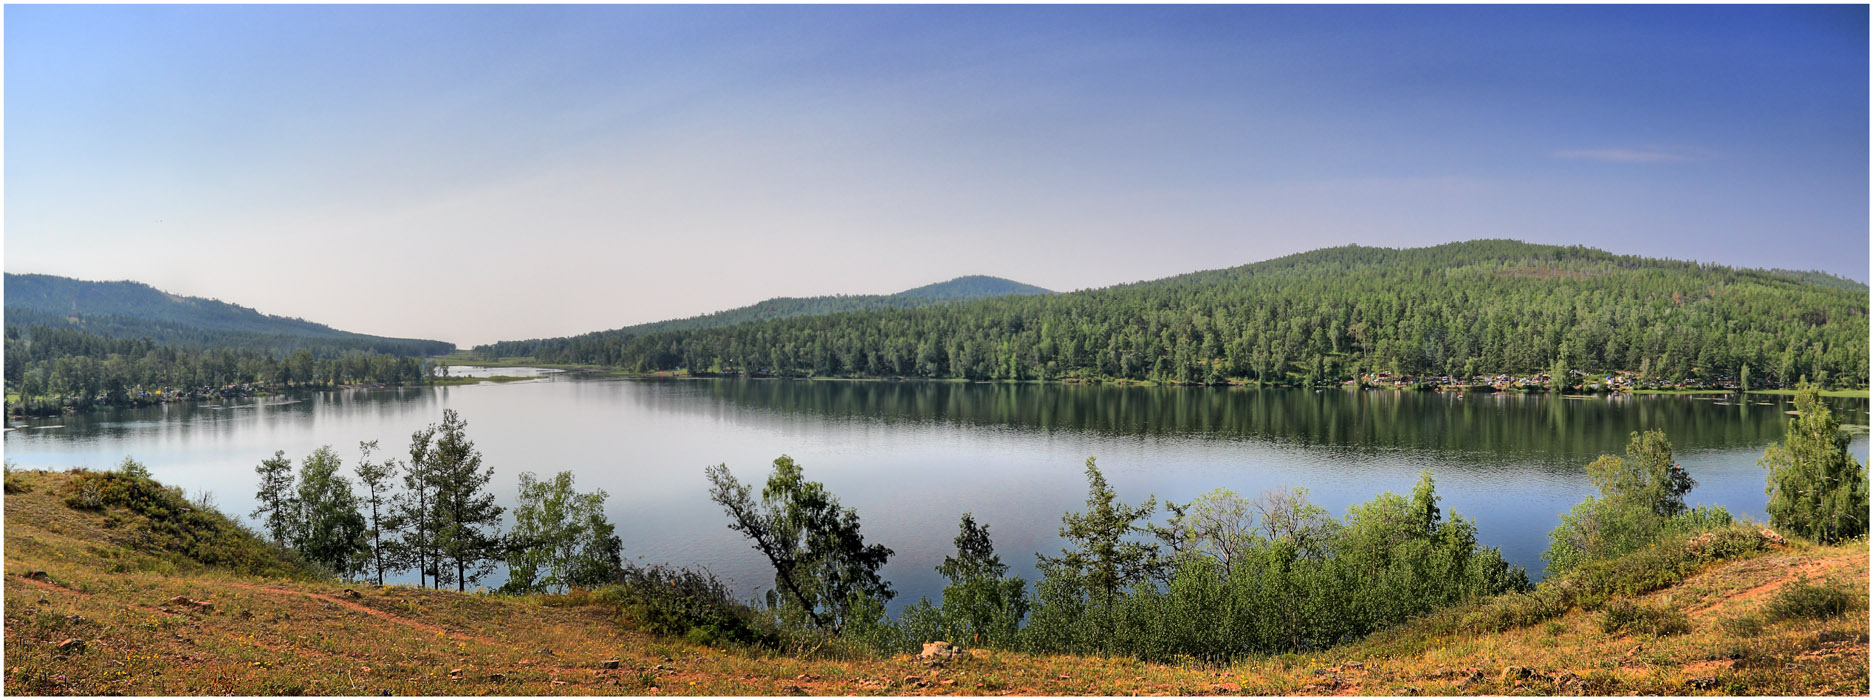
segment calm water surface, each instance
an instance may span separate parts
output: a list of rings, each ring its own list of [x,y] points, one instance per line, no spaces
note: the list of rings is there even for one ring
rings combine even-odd
[[[104,412],[26,422],[5,434],[5,457],[23,467],[109,467],[131,454],[167,483],[213,492],[224,512],[245,513],[253,509],[254,465],[280,449],[297,459],[326,443],[354,462],[358,440],[374,440],[400,454],[412,433],[455,408],[495,473],[496,497],[511,507],[518,472],[573,471],[580,489],[603,488],[629,556],[643,561],[705,565],[749,595],[772,584],[772,574],[707,498],[704,466],[725,462],[743,480],[760,482],[776,455],[789,454],[861,515],[867,537],[897,551],[884,573],[901,592],[895,606],[941,592],[934,567],[951,551],[958,515],[969,510],[989,525],[1002,559],[1033,580],[1035,552],[1057,552],[1060,514],[1084,507],[1084,459],[1093,454],[1125,503],[1155,496],[1180,502],[1220,486],[1246,494],[1298,485],[1336,514],[1383,491],[1408,492],[1421,469],[1434,469],[1444,507],[1477,521],[1480,538],[1538,577],[1546,535],[1563,512],[1593,491],[1581,466],[1603,452],[1621,452],[1631,430],[1664,429],[1698,485],[1687,500],[1762,519],[1764,477],[1756,462],[1765,446],[1781,437],[1788,406],[1678,396],[1566,398],[1495,394],[1456,396],[1417,393],[925,383],[609,379],[504,368],[482,372],[457,368],[452,374],[539,376],[527,383],[341,392]],[[1830,400],[1847,424],[1867,423],[1867,400]],[[1852,448],[1865,464],[1869,443],[1861,433]]]

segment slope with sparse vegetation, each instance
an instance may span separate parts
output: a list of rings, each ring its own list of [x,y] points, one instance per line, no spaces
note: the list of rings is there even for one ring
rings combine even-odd
[[[780,651],[761,643],[691,635],[655,625],[655,606],[619,593],[511,596],[348,584],[323,576],[212,510],[132,473],[9,472],[5,500],[6,691],[10,694],[769,694],[1178,694],[1709,694],[1864,695],[1867,691],[1867,549],[1864,539],[1824,547],[1739,526],[1661,543],[1523,593],[1483,599],[1444,610],[1329,651],[1258,656],[1217,664],[982,651],[929,661],[905,654],[879,658],[836,648]],[[213,536],[181,538],[176,521]]]

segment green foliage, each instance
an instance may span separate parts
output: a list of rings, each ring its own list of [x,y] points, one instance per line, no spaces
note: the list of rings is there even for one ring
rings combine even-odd
[[[1852,610],[1865,608],[1867,603],[1866,592],[1836,581],[1816,583],[1803,579],[1787,585],[1780,589],[1764,609],[1764,615],[1771,621],[1803,620],[1820,620],[1833,618]]]
[[[488,351],[546,361],[601,364],[645,371],[710,369],[785,376],[909,376],[970,379],[1101,378],[1187,383],[1223,380],[1285,384],[1309,373],[1348,379],[1354,367],[1419,376],[1464,370],[1533,374],[1553,369],[1557,360],[1581,369],[1643,369],[1658,381],[1713,383],[1749,364],[1756,383],[1790,384],[1799,375],[1827,371],[1835,386],[1866,386],[1868,318],[1865,290],[1787,274],[1615,255],[1593,249],[1484,240],[1405,250],[1352,246],[1314,251],[1239,267],[1064,294],[1008,296],[913,308],[858,309],[834,314],[745,320],[731,325],[628,329],[561,340],[498,344]]]
[[[646,631],[664,635],[685,637],[702,644],[736,643],[772,647],[779,646],[779,632],[755,610],[734,599],[727,586],[708,571],[657,565],[649,567],[621,567],[615,584],[598,589],[595,594],[600,600],[616,606],[623,617]]]
[[[1653,511],[1630,503],[1621,503],[1590,497],[1562,515],[1562,524],[1549,534],[1549,548],[1542,555],[1547,564],[1546,573],[1550,576],[1566,573],[1588,562],[1614,559],[1639,550],[1659,541],[1728,527],[1734,519],[1723,507],[1698,507],[1668,518],[1656,515]],[[1752,542],[1756,539],[1753,533],[1746,534]]]
[[[400,559],[396,554],[395,542],[402,524],[392,507],[394,502],[390,493],[393,477],[399,472],[394,459],[378,463],[370,461],[370,454],[377,449],[378,441],[360,441],[361,458],[355,471],[365,492],[360,501],[368,520],[367,555],[364,565],[365,571],[373,577],[377,585],[383,585],[387,573],[400,568]]]
[[[268,577],[311,578],[318,576],[318,570],[288,550],[269,544],[217,511],[201,509],[189,503],[179,488],[165,487],[145,477],[126,475],[122,471],[100,472],[81,471],[65,487],[65,505],[79,510],[103,510],[121,508],[134,516],[128,519],[130,545],[139,550],[195,564],[225,568],[243,574]]]
[[[339,472],[343,462],[327,445],[316,450],[303,461],[295,501],[298,512],[294,530],[293,546],[305,558],[341,576],[348,576],[360,569],[368,552],[367,525],[358,508],[359,504],[351,489],[350,481]]]
[[[1660,540],[1728,527],[1733,520],[1728,511],[1720,507],[1686,509],[1684,497],[1697,483],[1673,460],[1671,445],[1662,431],[1632,432],[1625,456],[1603,455],[1585,467],[1601,494],[1588,498],[1562,516],[1562,524],[1550,533],[1548,549],[1543,553],[1549,577],[1565,573],[1589,562],[1610,560],[1638,551]]]
[[[1528,589],[1526,574],[1504,561],[1495,549],[1477,547],[1473,524],[1453,514],[1447,521],[1438,507],[1434,484],[1427,473],[1409,499],[1388,493],[1351,510],[1343,523],[1326,517],[1294,491],[1266,494],[1253,501],[1222,492],[1210,493],[1191,506],[1174,506],[1172,524],[1154,530],[1173,544],[1175,566],[1157,582],[1146,576],[1132,580],[1119,594],[1107,597],[1088,580],[1063,567],[1050,567],[1037,586],[1029,622],[1020,635],[1023,648],[1038,653],[1128,654],[1155,661],[1186,659],[1223,663],[1249,655],[1326,648],[1461,601]]]
[[[1071,544],[1057,557],[1039,557],[1040,567],[1050,575],[1062,575],[1080,580],[1087,589],[1110,601],[1121,589],[1145,581],[1163,567],[1157,544],[1128,540],[1127,538],[1147,531],[1136,522],[1149,518],[1156,508],[1155,496],[1135,508],[1116,502],[1116,495],[1097,468],[1095,458],[1089,457],[1085,465],[1089,488],[1086,511],[1082,513],[1065,513],[1059,534]]]
[[[592,587],[609,582],[622,570],[622,544],[602,508],[608,495],[602,490],[586,493],[574,491],[572,472],[559,472],[551,481],[541,482],[529,471],[519,475],[520,486],[508,551],[509,579],[503,590],[513,592],[563,591],[572,586]]]
[[[1784,440],[1767,448],[1760,462],[1767,472],[1767,509],[1774,527],[1826,544],[1868,533],[1868,485],[1866,468],[1855,460],[1849,450],[1849,437],[1840,430],[1840,422],[1820,399],[1818,386],[1805,384],[1798,388],[1795,399],[1798,415],[1789,421]]]
[[[298,508],[295,495],[291,461],[281,449],[271,458],[262,461],[255,469],[260,479],[260,486],[255,495],[257,506],[250,516],[260,520],[264,530],[275,542],[288,543],[295,539]]]
[[[724,509],[731,521],[730,528],[744,534],[776,570],[776,590],[769,592],[769,606],[791,627],[807,626],[835,633],[855,619],[869,624],[896,593],[877,573],[893,552],[885,546],[865,544],[855,510],[841,507],[838,501],[822,484],[805,480],[801,467],[785,454],[777,459],[757,506],[750,487],[734,478],[725,465],[710,466],[705,473],[711,484],[710,498]]]
[[[411,462],[422,462],[411,472],[420,476],[428,504],[427,521],[430,534],[426,545],[436,569],[431,574],[437,587],[453,582],[460,591],[492,572],[504,553],[504,542],[498,533],[503,507],[494,504],[494,496],[485,489],[493,474],[493,467],[482,469],[482,456],[465,434],[466,423],[454,409],[445,409],[442,422],[412,435]]]
[[[118,473],[122,476],[129,479],[138,479],[147,480],[151,478],[151,474],[147,467],[129,456],[126,456],[120,463],[118,467]]]
[[[1688,617],[1683,611],[1673,608],[1641,604],[1625,597],[1613,601],[1605,607],[1599,625],[1601,631],[1607,634],[1630,632],[1662,636],[1683,634],[1691,631]]]
[[[1604,498],[1617,506],[1631,505],[1646,509],[1661,517],[1672,517],[1686,509],[1683,497],[1697,484],[1682,467],[1673,461],[1671,446],[1663,431],[1632,432],[1624,458],[1604,454],[1585,468]]]
[[[939,606],[922,599],[901,613],[898,624],[900,634],[897,639],[884,638],[875,648],[888,650],[898,646],[907,650],[923,642],[943,640],[962,646],[1016,648],[1019,627],[1030,606],[1024,578],[1006,575],[1008,568],[995,553],[987,526],[977,524],[972,515],[965,513],[961,518],[958,535],[955,539],[956,552],[935,569],[947,580]]]

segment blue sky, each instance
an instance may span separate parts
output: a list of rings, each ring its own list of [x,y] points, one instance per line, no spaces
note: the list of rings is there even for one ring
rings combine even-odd
[[[5,8],[6,270],[133,280],[365,332],[476,342],[581,332],[728,308],[772,296],[889,292],[965,274],[994,274],[1063,291],[1154,278],[1348,243],[1405,247],[1494,236],[1735,265],[1821,270],[1868,279],[1868,19],[1866,6],[1174,7],[9,6]]]

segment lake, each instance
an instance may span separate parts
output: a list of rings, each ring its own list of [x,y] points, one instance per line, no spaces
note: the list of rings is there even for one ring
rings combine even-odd
[[[1699,486],[1686,497],[1691,504],[1723,505],[1737,515],[1763,519],[1763,473],[1756,463],[1765,446],[1781,437],[1788,407],[1782,397],[1751,397],[1748,405],[1727,405],[1729,398],[1670,396],[1570,397],[1328,390],[760,380],[644,380],[498,368],[454,368],[453,376],[524,375],[538,378],[509,384],[322,392],[254,400],[182,404],[26,421],[4,435],[5,458],[23,468],[112,467],[127,454],[146,464],[160,481],[212,494],[224,512],[245,514],[253,509],[254,465],[281,449],[296,460],[329,443],[353,466],[359,440],[379,440],[384,451],[402,455],[410,434],[455,408],[495,473],[492,486],[503,505],[512,505],[517,473],[573,471],[578,488],[608,491],[608,511],[633,560],[706,566],[747,596],[772,585],[772,572],[708,499],[704,467],[722,462],[758,489],[776,455],[788,454],[861,516],[865,536],[896,550],[884,572],[900,593],[894,608],[942,589],[934,567],[951,551],[959,516],[967,510],[989,525],[999,554],[1015,571],[1034,580],[1035,552],[1058,553],[1060,514],[1085,507],[1084,461],[1093,455],[1126,504],[1151,497],[1182,502],[1221,486],[1243,494],[1296,485],[1336,515],[1386,490],[1407,494],[1423,469],[1434,469],[1443,507],[1476,521],[1481,539],[1539,578],[1547,535],[1565,511],[1593,491],[1582,466],[1601,453],[1621,453],[1631,430],[1664,429]],[[1867,423],[1866,399],[1829,399],[1847,425]],[[1869,445],[1864,432],[1854,437],[1853,452],[1865,464]]]

